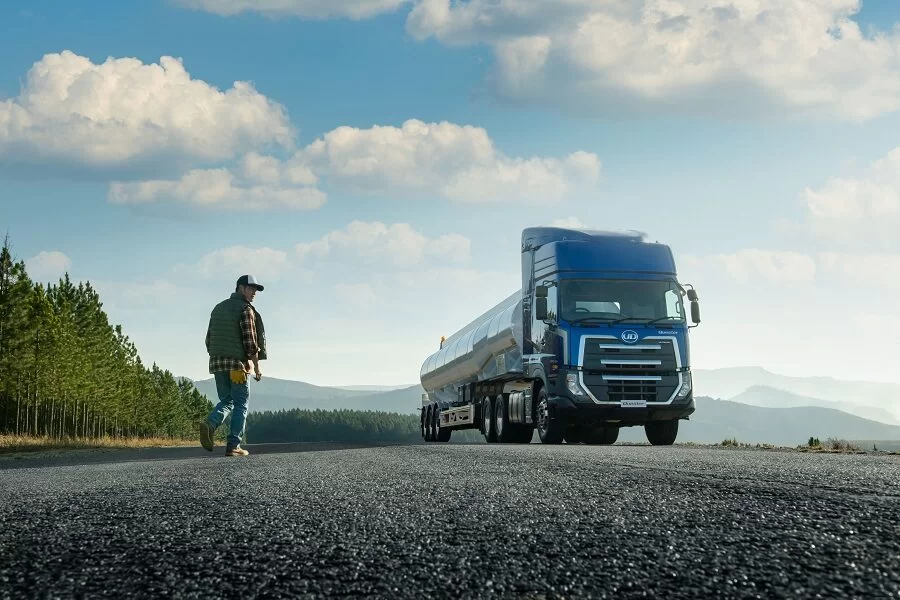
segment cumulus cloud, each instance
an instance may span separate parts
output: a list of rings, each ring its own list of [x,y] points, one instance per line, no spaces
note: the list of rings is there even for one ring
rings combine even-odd
[[[235,183],[237,178],[229,169],[196,170],[175,181],[155,181],[112,184],[109,198],[115,202],[137,204],[169,199],[205,205],[249,203],[251,207],[276,206],[318,209],[327,199],[317,186],[327,184],[336,189],[362,194],[412,198],[435,195],[457,203],[516,202],[535,204],[553,204],[595,187],[601,177],[601,162],[595,154],[579,151],[562,158],[534,157],[510,157],[499,151],[483,128],[446,123],[427,123],[409,119],[401,127],[377,126],[366,129],[339,126],[285,160],[256,153],[245,155],[239,168],[241,183]]]
[[[299,260],[308,262],[328,257],[333,258],[351,257],[354,262],[385,263],[393,266],[406,267],[422,264],[428,258],[440,258],[452,262],[465,263],[471,258],[471,241],[460,234],[443,234],[431,239],[405,223],[385,224],[381,222],[353,221],[343,229],[333,231],[312,242],[296,244],[295,252]]]
[[[250,273],[260,279],[265,286],[266,280],[276,280],[287,270],[292,266],[287,252],[267,247],[257,248],[235,245],[204,254],[195,264],[181,264],[173,267],[173,277],[197,277],[207,279],[223,279],[231,285],[239,275]]]
[[[490,202],[521,202],[551,204],[595,185],[600,178],[601,164],[597,155],[585,152],[575,152],[563,158],[531,157],[510,157],[499,151],[483,128],[449,123],[427,123],[413,119],[403,123],[401,127],[377,126],[367,129],[340,127],[327,133],[296,154],[289,162],[295,170],[306,167],[336,187],[360,193],[415,196],[435,194],[452,201],[463,203]],[[272,161],[272,169],[279,167]]]
[[[471,0],[462,3],[449,0],[421,0],[407,18],[407,30],[419,40],[434,38],[448,45],[490,44],[496,56],[493,85],[505,97],[565,107],[590,114],[606,110],[654,109],[661,106],[708,114],[756,116],[799,113],[861,121],[900,109],[900,29],[867,37],[852,17],[860,10],[861,0],[648,0],[637,3],[630,0]]]
[[[326,194],[315,187],[317,179],[306,167],[294,165],[290,161],[282,163],[276,159],[252,153],[244,157],[239,176],[224,168],[191,170],[178,180],[153,180],[134,182],[112,182],[107,196],[112,203],[134,205],[161,202],[176,202],[203,208],[227,209],[245,211],[272,208],[307,210],[320,208],[326,201]]]
[[[897,242],[897,232],[900,227],[900,147],[892,151],[885,157],[874,162],[862,176],[853,178],[831,178],[819,189],[805,189],[804,196],[808,209],[808,224],[813,234],[825,241],[858,248],[876,246],[883,249],[900,247]]]
[[[102,169],[148,168],[151,163],[222,161],[243,153],[275,144],[291,148],[293,131],[283,108],[255,90],[249,82],[235,82],[231,88],[222,91],[203,81],[191,77],[180,60],[164,55],[157,64],[145,64],[135,58],[109,58],[99,64],[69,51],[46,55],[29,69],[24,87],[17,97],[0,102],[0,159],[7,162],[54,163]]]
[[[55,281],[64,275],[71,267],[72,263],[70,258],[65,254],[59,251],[43,251],[26,260],[26,270],[32,280],[40,282]]]
[[[316,19],[339,18],[343,17],[358,20],[370,18],[383,13],[392,12],[412,0],[175,0],[180,4],[188,8],[197,9],[224,16],[231,16],[247,12],[255,12],[271,17],[296,17]]]

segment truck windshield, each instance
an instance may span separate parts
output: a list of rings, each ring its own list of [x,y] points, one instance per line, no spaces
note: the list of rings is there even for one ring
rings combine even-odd
[[[593,320],[612,321],[626,320],[666,322],[681,322],[685,320],[681,295],[679,288],[674,282],[668,281],[638,280],[562,280],[559,285],[559,303],[560,317],[567,321]]]

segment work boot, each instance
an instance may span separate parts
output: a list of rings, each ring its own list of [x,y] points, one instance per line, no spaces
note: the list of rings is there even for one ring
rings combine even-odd
[[[214,448],[214,437],[215,429],[212,425],[205,421],[200,424],[200,440],[202,447],[208,451],[212,452]]]
[[[225,456],[246,456],[250,453],[239,446],[232,448],[226,448]]]

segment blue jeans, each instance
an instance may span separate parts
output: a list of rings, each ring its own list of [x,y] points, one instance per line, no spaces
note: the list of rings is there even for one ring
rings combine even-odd
[[[218,428],[231,413],[230,431],[227,440],[227,448],[233,448],[239,445],[244,435],[246,419],[248,411],[249,385],[248,380],[241,384],[231,382],[229,371],[219,371],[214,374],[218,397],[220,401],[206,419],[214,428]]]

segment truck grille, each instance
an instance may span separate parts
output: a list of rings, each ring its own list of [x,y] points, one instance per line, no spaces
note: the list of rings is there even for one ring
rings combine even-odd
[[[672,339],[646,339],[633,344],[626,344],[615,338],[588,339],[585,345],[583,367],[585,383],[593,395],[601,401],[641,400],[648,402],[666,401],[672,394],[677,384],[677,366],[675,348]]]

